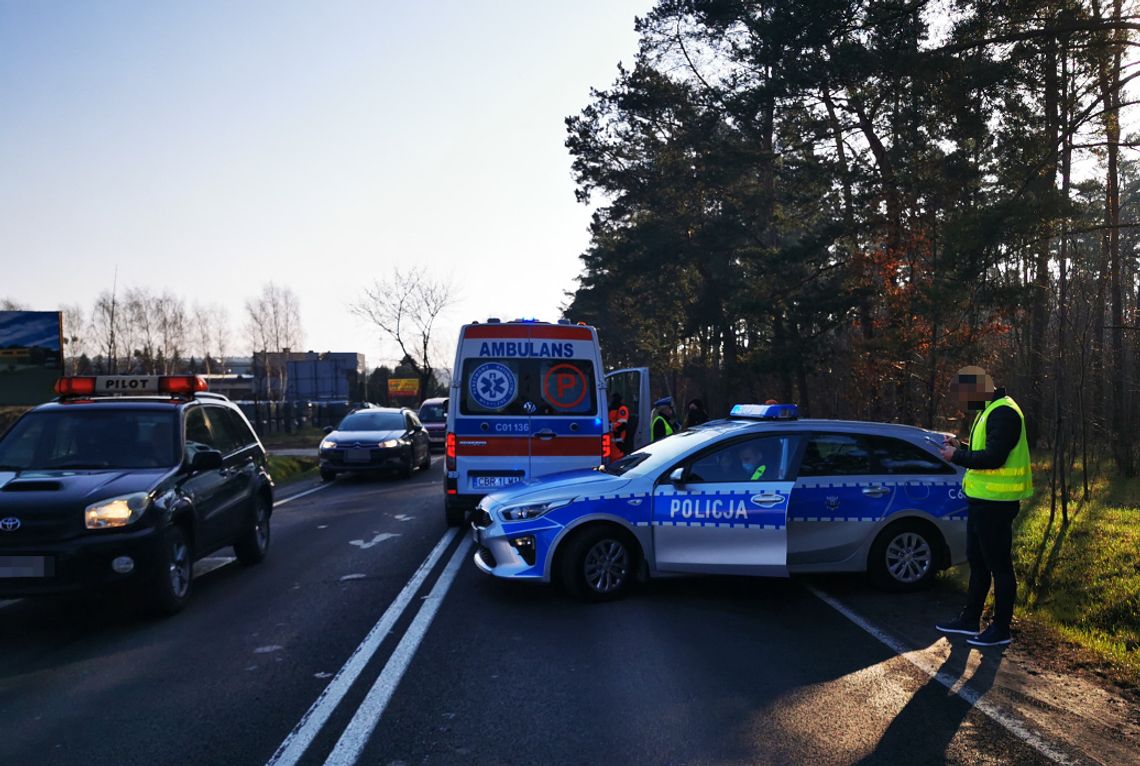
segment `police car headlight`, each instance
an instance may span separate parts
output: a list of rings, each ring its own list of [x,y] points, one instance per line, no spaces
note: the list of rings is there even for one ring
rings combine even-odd
[[[573,502],[576,498],[570,498],[542,503],[510,506],[502,508],[498,512],[504,521],[517,521],[528,520],[540,517],[553,510],[567,505]]]
[[[87,529],[101,529],[121,527],[134,523],[142,516],[149,504],[149,493],[139,492],[111,498],[87,506],[85,513],[85,524]]]
[[[378,446],[381,448],[393,448],[399,446],[400,440],[396,439],[392,439],[379,442]]]
[[[320,444],[320,449],[335,449],[337,446],[337,442],[330,440],[323,440]]]

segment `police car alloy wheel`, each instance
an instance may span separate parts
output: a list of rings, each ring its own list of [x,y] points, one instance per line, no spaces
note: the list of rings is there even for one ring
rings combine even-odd
[[[636,555],[629,541],[619,532],[604,528],[582,530],[567,542],[568,546],[562,557],[562,582],[571,595],[587,601],[601,601],[615,599],[625,595],[631,587],[636,560]]]
[[[937,571],[937,543],[931,532],[922,524],[915,522],[902,522],[887,527],[876,540],[872,548],[870,566],[872,574],[882,586],[892,590],[916,590],[926,587],[932,583]]]

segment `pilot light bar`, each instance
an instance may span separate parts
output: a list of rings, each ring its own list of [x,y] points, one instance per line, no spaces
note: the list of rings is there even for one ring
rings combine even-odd
[[[180,376],[154,376],[110,375],[108,376],[92,376],[62,377],[57,380],[54,389],[57,394],[64,397],[85,396],[109,396],[129,394],[166,394],[190,396],[197,392],[208,390],[207,382],[203,377],[194,375]]]
[[[730,417],[765,420],[790,420],[798,418],[798,407],[794,404],[737,404],[730,410]]]

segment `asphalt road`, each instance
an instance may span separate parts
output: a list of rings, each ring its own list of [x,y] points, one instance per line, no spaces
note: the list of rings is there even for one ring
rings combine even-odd
[[[246,569],[223,557],[200,563],[192,602],[184,613],[164,621],[148,620],[113,598],[97,598],[81,610],[63,610],[58,604],[20,601],[0,606],[0,764],[475,764],[1050,763],[1042,753],[825,603],[800,581],[700,578],[655,581],[616,604],[584,605],[568,600],[550,587],[497,582],[480,573],[470,561],[470,541],[443,525],[439,458],[431,470],[412,479],[348,478],[283,503],[274,510],[272,550],[263,565]],[[969,686],[984,694],[1001,660],[973,661]],[[960,674],[966,668],[965,648],[952,650],[940,671]]]

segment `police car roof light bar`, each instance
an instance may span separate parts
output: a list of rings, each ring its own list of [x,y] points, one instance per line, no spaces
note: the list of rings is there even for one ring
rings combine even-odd
[[[739,418],[765,420],[791,420],[799,417],[797,404],[736,404],[729,413],[730,417]]]

